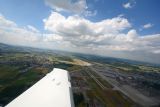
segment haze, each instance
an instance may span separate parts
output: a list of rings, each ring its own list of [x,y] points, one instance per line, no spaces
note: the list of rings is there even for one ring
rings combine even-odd
[[[160,64],[160,32],[159,21],[160,17],[158,13],[160,1],[158,0],[140,0],[142,1],[134,0],[125,0],[121,1],[105,0],[43,0],[25,0],[16,0],[12,1],[8,0],[0,0],[0,42],[15,45],[34,47],[49,49],[63,50],[67,51],[85,53],[107,56],[123,58],[136,60],[148,62],[156,63]]]

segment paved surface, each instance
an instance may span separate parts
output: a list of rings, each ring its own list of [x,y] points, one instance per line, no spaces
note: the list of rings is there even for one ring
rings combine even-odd
[[[93,71],[99,74],[99,75],[113,86],[114,86],[114,89],[117,90],[118,90],[130,98],[135,102],[138,104],[139,104],[144,107],[150,107],[158,104],[158,102],[156,100],[149,97],[145,96],[141,93],[135,89],[128,85],[120,85],[116,80],[109,78],[105,76],[99,72],[95,70],[94,69],[92,66]]]
[[[107,88],[93,75],[88,71],[86,71],[88,75],[90,75],[91,78],[103,89]]]

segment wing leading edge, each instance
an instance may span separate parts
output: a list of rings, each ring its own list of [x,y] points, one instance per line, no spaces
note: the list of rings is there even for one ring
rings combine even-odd
[[[39,81],[30,88],[23,93],[11,102],[6,106],[4,107],[74,107],[73,95],[72,94],[70,81],[70,77],[68,73],[68,71],[56,68],[54,68],[54,69]]]

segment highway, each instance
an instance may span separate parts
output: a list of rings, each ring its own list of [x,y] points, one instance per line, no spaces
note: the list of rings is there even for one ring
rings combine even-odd
[[[93,75],[92,75],[90,71],[86,70],[85,70],[88,75],[99,85],[102,89],[106,89],[106,87]]]
[[[144,107],[150,107],[158,104],[157,103],[157,102],[153,100],[153,99],[146,96],[145,96],[135,89],[128,85],[122,85],[120,86],[117,81],[116,81],[113,79],[109,78],[105,76],[101,73],[95,70],[93,66],[89,67],[100,76],[108,82],[113,86],[114,86],[114,89],[117,90],[118,90],[123,93],[123,94],[127,96],[135,102],[139,104]]]

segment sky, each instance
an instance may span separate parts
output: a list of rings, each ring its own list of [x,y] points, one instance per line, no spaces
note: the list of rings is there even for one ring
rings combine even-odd
[[[52,49],[84,53],[100,55],[112,57],[124,58],[129,59],[148,62],[160,64],[160,13],[159,15],[160,7],[160,0],[0,0],[0,42],[13,45],[27,46],[48,49]]]

